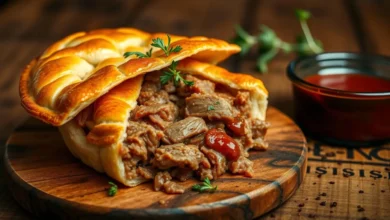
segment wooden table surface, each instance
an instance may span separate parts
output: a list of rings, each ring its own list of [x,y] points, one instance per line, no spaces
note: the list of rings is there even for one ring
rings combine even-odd
[[[5,141],[14,128],[29,117],[20,104],[18,90],[18,81],[20,72],[29,61],[40,53],[53,42],[73,32],[106,27],[134,27],[150,32],[166,32],[179,35],[201,35],[229,40],[234,36],[233,28],[235,24],[240,24],[252,33],[256,33],[260,24],[265,24],[274,29],[282,39],[291,42],[301,30],[293,12],[295,8],[303,8],[311,11],[313,15],[309,22],[313,35],[321,40],[326,51],[352,51],[390,55],[390,0],[331,0],[323,1],[301,0],[222,0],[173,1],[163,0],[121,0],[101,1],[90,0],[78,1],[37,0],[31,1],[9,0],[0,2],[0,67],[0,161],[2,165]],[[309,168],[303,185],[287,203],[262,218],[269,219],[294,219],[298,218],[335,219],[390,219],[390,144],[381,147],[362,149],[334,148],[315,141],[309,141]],[[255,71],[255,55],[251,54],[242,60],[234,56],[221,65],[232,70],[251,74],[262,79],[270,93],[270,105],[274,106],[292,117],[292,92],[290,83],[285,74],[285,68],[294,55],[278,55],[269,67],[269,73],[263,76]],[[0,174],[0,219],[29,219],[34,217],[19,207],[7,190],[2,168]],[[326,196],[318,195],[324,192],[328,192]],[[330,204],[337,201],[337,206]],[[364,206],[364,210],[358,208]]]

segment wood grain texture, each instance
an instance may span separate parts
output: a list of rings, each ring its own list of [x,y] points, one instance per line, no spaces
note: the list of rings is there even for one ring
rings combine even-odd
[[[40,124],[23,126],[12,134],[6,146],[5,163],[11,192],[21,206],[40,217],[54,216],[67,217],[113,217],[142,219],[143,218],[160,218],[185,217],[191,219],[205,218],[224,219],[228,218],[237,219],[250,219],[259,216],[280,205],[292,196],[302,182],[306,172],[306,153],[305,139],[302,133],[292,120],[276,109],[271,107],[267,113],[267,120],[272,124],[266,136],[270,146],[267,151],[252,151],[249,158],[254,162],[255,177],[251,178],[227,174],[213,182],[219,189],[213,194],[192,192],[190,188],[198,181],[194,179],[182,183],[187,189],[184,194],[176,195],[169,195],[162,192],[155,192],[152,188],[152,183],[148,183],[132,188],[120,185],[117,195],[113,197],[107,197],[107,190],[109,178],[102,174],[97,173],[74,158],[67,149],[58,131],[54,128]]]
[[[381,146],[357,147],[332,146],[316,141],[308,140],[308,162],[307,173],[304,181],[300,188],[290,200],[274,211],[262,217],[261,220],[310,219],[332,220],[335,219],[351,219],[355,220],[370,219],[386,220],[390,218],[390,142]]]

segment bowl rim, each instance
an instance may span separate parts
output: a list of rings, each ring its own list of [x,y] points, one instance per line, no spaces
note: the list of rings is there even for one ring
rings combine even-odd
[[[324,53],[317,54],[309,56],[300,57],[290,62],[287,67],[287,75],[292,83],[301,87],[325,94],[334,95],[342,97],[344,96],[353,97],[379,98],[390,96],[390,91],[380,92],[355,92],[343,90],[333,89],[316,85],[308,82],[296,75],[295,70],[296,66],[302,62],[306,60],[310,60],[311,59],[315,61],[326,59],[333,57],[340,60],[347,57],[351,59],[373,59],[376,61],[388,62],[390,66],[390,57],[383,55],[378,55],[362,53],[346,52],[326,52]]]

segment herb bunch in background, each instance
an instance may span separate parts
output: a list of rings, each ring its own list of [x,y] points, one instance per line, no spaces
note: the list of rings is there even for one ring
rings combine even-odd
[[[310,31],[306,21],[310,18],[310,12],[299,9],[295,10],[295,14],[299,21],[302,29],[302,34],[297,37],[295,43],[289,43],[284,41],[278,37],[274,31],[270,28],[264,25],[260,25],[260,32],[257,36],[253,36],[248,33],[240,26],[236,26],[236,36],[233,40],[233,42],[241,47],[241,51],[240,55],[244,56],[250,51],[253,46],[259,45],[259,53],[258,57],[256,61],[256,66],[259,71],[263,73],[268,71],[267,65],[281,50],[285,53],[295,52],[298,56],[305,56],[319,53],[323,52],[322,45],[320,41],[313,38]]]

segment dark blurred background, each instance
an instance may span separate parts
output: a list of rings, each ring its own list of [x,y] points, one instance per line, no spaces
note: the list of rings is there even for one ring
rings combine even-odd
[[[250,33],[254,34],[258,33],[260,24],[265,24],[274,30],[281,39],[292,43],[301,31],[298,22],[294,15],[294,9],[299,8],[309,10],[312,14],[309,24],[314,37],[321,40],[326,51],[358,51],[390,55],[390,44],[388,40],[390,36],[390,1],[382,0],[333,0],[323,1],[301,0],[275,0],[271,1],[251,0],[226,0],[222,1],[208,0],[186,1],[178,0],[174,1],[162,0],[112,0],[108,1],[96,0],[36,0],[32,1],[14,0],[0,0],[0,42],[3,53],[0,54],[1,75],[0,84],[0,113],[3,117],[0,126],[0,139],[4,140],[15,126],[26,118],[24,111],[19,105],[18,90],[18,80],[19,74],[25,65],[34,57],[39,55],[44,49],[57,40],[74,32],[100,28],[133,27],[150,32],[166,32],[174,34],[191,36],[201,35],[229,40],[234,36],[234,26],[239,23]],[[281,52],[271,64],[268,73],[264,75],[259,74],[255,69],[256,49],[243,59],[233,57],[221,65],[233,71],[246,72],[263,79],[270,92],[270,104],[275,106],[292,116],[291,99],[291,90],[289,82],[285,76],[285,67],[295,55],[283,55]]]
[[[0,0],[0,122],[0,146],[4,144],[7,138],[14,128],[29,117],[20,105],[18,90],[19,74],[27,63],[34,57],[39,55],[44,49],[57,40],[74,32],[100,28],[133,27],[150,32],[165,32],[173,34],[191,36],[200,35],[228,40],[234,37],[234,25],[239,24],[252,34],[258,33],[260,24],[265,24],[274,30],[281,39],[292,42],[301,31],[298,22],[294,15],[294,9],[299,8],[309,10],[312,14],[309,25],[314,37],[321,40],[326,51],[356,51],[390,55],[390,0],[329,0],[325,1],[299,0],[200,0],[193,1],[143,0],[66,0]],[[245,58],[233,57],[220,64],[232,71],[248,73],[263,80],[270,93],[270,105],[276,107],[292,117],[292,98],[290,82],[285,75],[286,66],[296,56],[280,54],[270,63],[268,74],[259,74],[255,68],[256,50],[254,50]],[[24,213],[11,198],[9,194],[0,194],[0,217],[22,218]],[[0,174],[0,190],[5,191],[2,179]],[[1,158],[4,147],[0,147]]]

